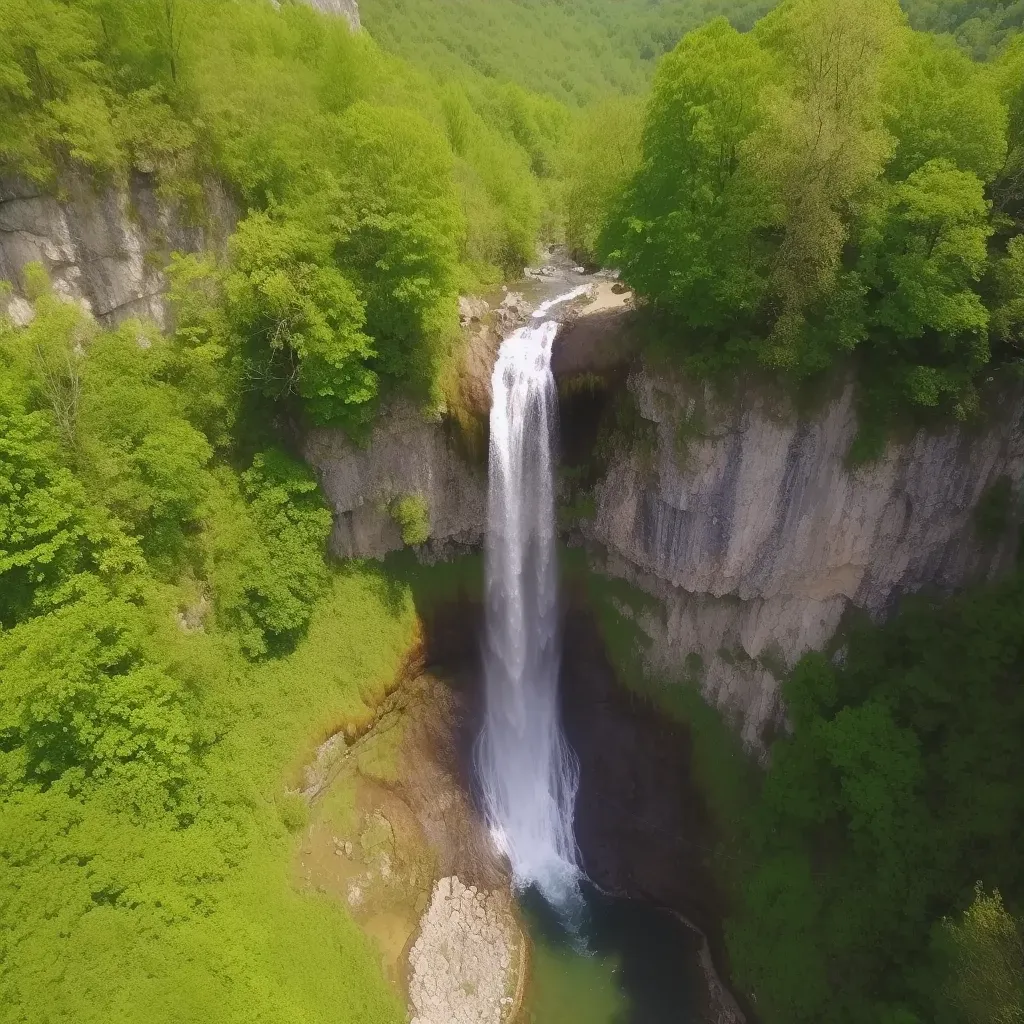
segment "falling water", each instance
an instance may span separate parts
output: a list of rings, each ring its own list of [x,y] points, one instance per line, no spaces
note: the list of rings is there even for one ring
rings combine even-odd
[[[485,663],[486,689],[485,720],[477,751],[479,776],[488,824],[498,845],[509,858],[517,887],[536,886],[555,906],[573,903],[580,875],[573,829],[573,810],[578,778],[577,760],[562,733],[558,711],[559,627],[553,491],[553,453],[557,424],[557,397],[550,365],[552,345],[559,325],[543,317],[552,306],[576,297],[587,289],[579,288],[539,306],[531,323],[512,334],[501,346],[492,379],[493,397],[490,427],[488,536],[486,555],[487,603]]]

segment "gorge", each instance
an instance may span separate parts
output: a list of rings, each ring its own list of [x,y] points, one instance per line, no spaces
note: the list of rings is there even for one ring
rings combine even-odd
[[[8,1024],[793,1024],[1005,1024],[1024,1015],[1024,784],[1018,751],[1024,722],[1024,28],[1018,3],[930,0],[0,0],[0,1022]]]

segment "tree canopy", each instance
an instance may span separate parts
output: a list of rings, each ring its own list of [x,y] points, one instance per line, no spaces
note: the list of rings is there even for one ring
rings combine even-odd
[[[978,407],[977,382],[996,362],[1019,364],[1012,291],[1019,245],[1020,180],[1015,161],[1019,49],[1011,46],[993,66],[978,65],[947,40],[910,30],[895,0],[865,0],[837,5],[820,0],[785,0],[745,35],[722,19],[689,33],[659,65],[649,98],[636,168],[606,212],[596,254],[616,265],[666,322],[677,357],[704,371],[731,371],[754,365],[801,381],[855,353],[867,386],[866,406],[881,410],[938,410],[965,419]]]

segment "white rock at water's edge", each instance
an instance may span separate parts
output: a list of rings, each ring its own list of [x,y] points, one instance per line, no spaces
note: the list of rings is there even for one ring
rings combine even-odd
[[[411,975],[409,989],[413,1024],[499,1024],[514,1000],[506,994],[514,980],[509,975],[518,941],[518,930],[501,895],[464,886],[456,876],[441,878],[435,885],[430,904],[421,921],[420,933],[409,954]]]

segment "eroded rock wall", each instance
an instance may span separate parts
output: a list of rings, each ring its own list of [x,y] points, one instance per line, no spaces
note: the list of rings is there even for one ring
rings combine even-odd
[[[26,316],[24,300],[17,292],[23,287],[23,268],[30,262],[40,262],[47,270],[58,294],[84,305],[100,322],[111,325],[133,316],[149,318],[166,326],[164,295],[167,283],[162,269],[171,251],[195,252],[222,247],[235,222],[237,213],[223,189],[215,181],[206,183],[203,218],[195,222],[158,199],[152,177],[136,173],[128,189],[110,187],[98,189],[84,178],[67,178],[61,184],[59,194],[18,178],[0,179],[0,278],[15,286],[11,312],[19,322]]]
[[[331,428],[313,428],[304,439],[304,455],[317,473],[326,496],[335,513],[335,525],[330,541],[331,551],[338,557],[380,557],[403,546],[401,530],[390,512],[395,501],[415,494],[425,502],[430,519],[430,538],[422,553],[436,559],[481,543],[486,519],[486,473],[461,455],[443,423],[429,420],[409,402],[398,400],[379,416],[367,445],[357,445],[342,432]]]
[[[878,462],[852,469],[846,460],[857,426],[852,382],[812,414],[799,417],[785,401],[752,390],[725,403],[707,388],[659,377],[644,368],[628,381],[640,416],[634,438],[620,438],[596,494],[597,515],[587,534],[602,550],[601,567],[634,582],[660,599],[660,610],[642,614],[639,622],[650,638],[652,667],[671,677],[699,678],[706,697],[733,716],[748,746],[761,749],[769,727],[783,722],[778,676],[808,650],[825,647],[851,604],[881,618],[901,594],[931,586],[946,591],[993,576],[1012,565],[1017,549],[1021,480],[1024,469],[1024,404],[1018,391],[992,395],[987,426],[971,430],[951,426],[939,433],[918,432],[910,441],[890,444]],[[1013,508],[998,536],[981,536],[975,510],[1002,476],[1010,481]]]

